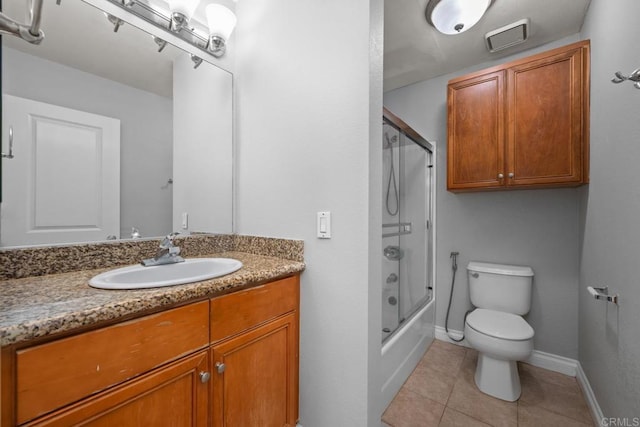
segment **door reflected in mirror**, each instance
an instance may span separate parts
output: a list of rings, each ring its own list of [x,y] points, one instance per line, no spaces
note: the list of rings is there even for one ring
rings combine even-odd
[[[130,238],[136,228],[142,237],[163,236],[173,231],[223,233],[232,233],[232,167],[233,163],[232,106],[232,74],[205,61],[195,69],[189,54],[168,44],[159,52],[156,38],[126,23],[114,31],[114,25],[103,11],[81,1],[64,1],[59,4],[44,1],[42,22],[45,40],[37,47],[12,36],[2,36],[2,152],[7,151],[11,129],[14,159],[2,158],[1,247],[82,242]],[[22,17],[27,2],[3,2],[3,13]]]

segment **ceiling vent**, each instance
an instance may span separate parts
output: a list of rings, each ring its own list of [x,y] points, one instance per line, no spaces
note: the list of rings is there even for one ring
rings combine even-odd
[[[513,23],[489,32],[485,34],[485,38],[487,49],[491,52],[495,52],[500,51],[524,42],[529,37],[530,22],[528,18]]]

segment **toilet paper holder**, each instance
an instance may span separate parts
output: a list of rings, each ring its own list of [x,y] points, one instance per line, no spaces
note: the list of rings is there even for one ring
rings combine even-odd
[[[605,300],[608,302],[611,302],[617,305],[619,300],[619,294],[611,295],[608,294],[609,291],[608,286],[602,287],[592,287],[590,286],[586,288],[590,294],[596,299]]]

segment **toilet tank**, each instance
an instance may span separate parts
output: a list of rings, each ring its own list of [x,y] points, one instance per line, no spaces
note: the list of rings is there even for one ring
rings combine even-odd
[[[470,300],[475,307],[501,311],[521,315],[528,313],[531,305],[532,284],[534,273],[530,267],[478,262],[470,262],[467,266],[469,285]]]

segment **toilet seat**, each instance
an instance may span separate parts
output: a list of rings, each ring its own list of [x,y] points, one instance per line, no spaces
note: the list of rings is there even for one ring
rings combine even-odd
[[[466,324],[477,332],[489,336],[500,339],[518,341],[528,340],[534,337],[534,330],[522,317],[511,313],[502,312],[493,310],[477,308],[466,317]]]

